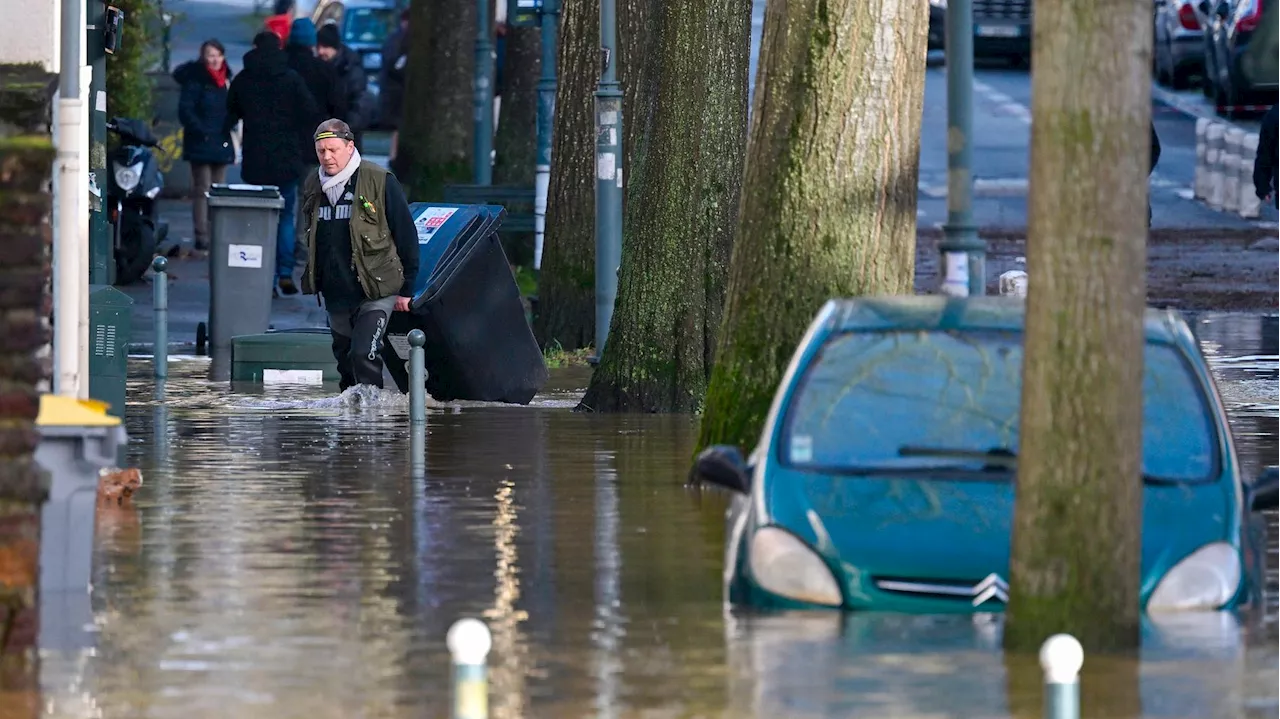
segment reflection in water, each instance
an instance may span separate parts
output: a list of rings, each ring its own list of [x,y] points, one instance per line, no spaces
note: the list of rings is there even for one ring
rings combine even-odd
[[[579,415],[569,412],[589,377],[582,369],[558,373],[531,408],[431,403],[426,427],[411,431],[402,395],[315,387],[235,387],[211,379],[208,360],[173,358],[163,395],[151,383],[148,363],[135,363],[129,405],[130,458],[146,476],[134,510],[100,519],[94,585],[95,649],[43,655],[46,717],[207,718],[443,717],[450,707],[450,666],[443,636],[459,616],[483,616],[493,631],[490,708],[494,717],[668,716],[965,718],[1039,716],[1041,679],[1034,657],[1004,657],[999,650],[1000,617],[843,616],[825,613],[757,615],[724,611],[721,584],[725,497],[714,489],[691,493],[682,487],[696,426],[688,417]],[[1274,622],[1260,632],[1216,616],[1154,619],[1147,627],[1141,662],[1088,658],[1082,685],[1087,717],[1235,717],[1277,715],[1277,658]],[[1195,326],[1229,405],[1238,451],[1249,472],[1276,460],[1276,318],[1214,316]],[[1269,565],[1275,582],[1274,534]]]

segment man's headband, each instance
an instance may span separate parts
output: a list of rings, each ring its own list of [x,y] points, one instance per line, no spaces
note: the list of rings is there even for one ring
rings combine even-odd
[[[334,138],[354,142],[355,138],[353,134],[349,132],[338,130],[323,130],[316,133],[314,137],[314,141],[319,141],[326,139]]]

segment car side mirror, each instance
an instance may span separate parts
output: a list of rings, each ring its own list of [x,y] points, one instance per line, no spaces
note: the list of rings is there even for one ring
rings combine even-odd
[[[690,473],[690,481],[713,484],[732,491],[745,494],[750,492],[750,480],[746,464],[738,448],[728,445],[713,445],[703,450],[697,457]]]
[[[1277,510],[1277,501],[1280,496],[1280,469],[1276,466],[1270,466],[1263,470],[1248,491],[1250,511]]]

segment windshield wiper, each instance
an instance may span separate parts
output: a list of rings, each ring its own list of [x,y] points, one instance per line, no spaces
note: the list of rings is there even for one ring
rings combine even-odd
[[[1017,454],[1008,448],[1000,447],[984,450],[976,450],[961,448],[916,446],[906,445],[899,448],[898,455],[904,457],[922,457],[977,461],[981,461],[984,465],[983,470],[1009,470],[1016,469],[1017,461]]]

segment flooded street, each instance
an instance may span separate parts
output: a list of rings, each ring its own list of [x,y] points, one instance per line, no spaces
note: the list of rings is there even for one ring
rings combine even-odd
[[[172,358],[163,401],[157,401],[148,361],[133,360],[128,413],[129,457],[146,477],[135,508],[100,511],[94,587],[95,647],[41,656],[46,717],[209,718],[448,717],[451,671],[443,637],[451,623],[464,616],[482,617],[492,629],[491,717],[985,717],[1040,716],[1042,679],[1035,657],[1005,657],[999,650],[999,618],[810,614],[747,615],[728,612],[721,601],[725,496],[683,487],[695,443],[695,418],[681,416],[597,416],[570,412],[590,376],[585,369],[556,370],[550,387],[528,408],[433,403],[429,410],[424,464],[413,463],[406,400],[395,393],[347,393],[316,387],[237,387],[211,382],[205,358]],[[1270,620],[1264,628],[1244,628],[1231,615],[1169,616],[1149,624],[1140,662],[1087,657],[1081,688],[1087,717],[1275,717],[1277,710],[1275,531],[1269,548]],[[1201,315],[1194,323],[1230,408],[1238,448],[1250,478],[1277,456],[1277,317]]]

